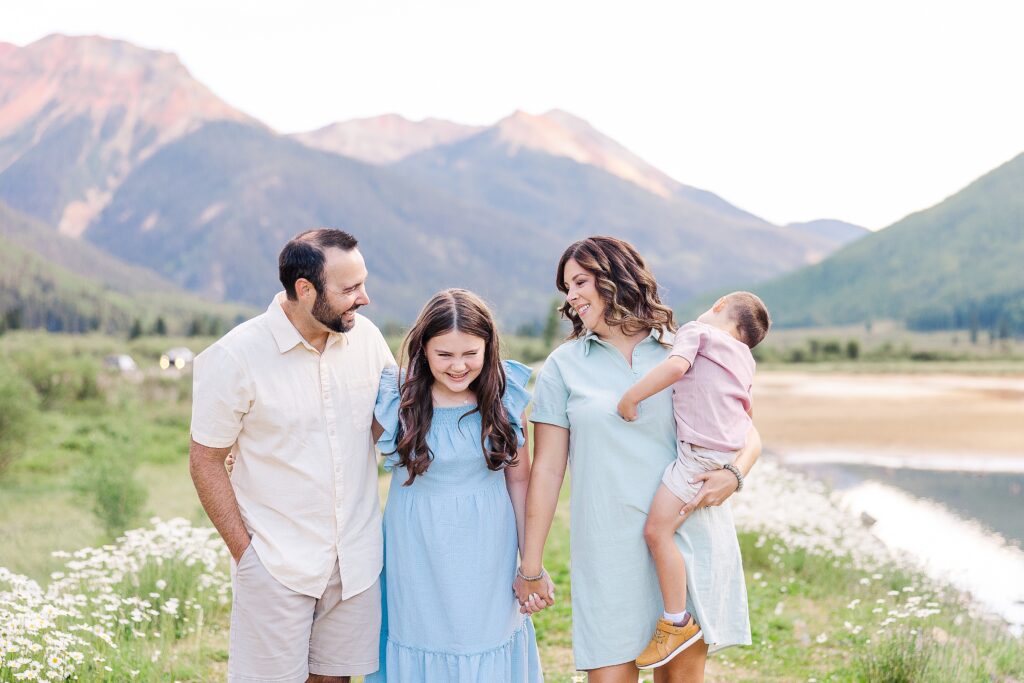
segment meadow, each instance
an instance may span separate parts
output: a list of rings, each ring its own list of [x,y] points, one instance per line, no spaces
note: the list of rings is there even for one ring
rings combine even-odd
[[[226,551],[199,506],[186,468],[191,379],[189,371],[159,369],[159,354],[180,343],[198,351],[212,339],[144,337],[129,341],[103,336],[61,336],[18,332],[0,338],[0,550],[0,680],[213,681],[225,678],[230,584]],[[735,504],[749,592],[754,644],[713,655],[708,680],[855,681],[1008,681],[1024,679],[1024,647],[999,623],[977,612],[961,594],[926,580],[907,559],[890,555],[822,486],[764,460]],[[548,681],[572,681],[567,486],[552,532],[545,564],[558,584],[559,604],[535,617]],[[546,350],[541,340],[511,337],[506,354],[528,360],[542,358]],[[140,370],[124,374],[101,367],[107,353],[131,353]],[[1016,365],[1013,353],[999,358],[967,361],[999,371],[1000,363]]]

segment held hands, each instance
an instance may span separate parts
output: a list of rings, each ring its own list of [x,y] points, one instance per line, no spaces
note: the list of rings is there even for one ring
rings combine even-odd
[[[737,490],[738,484],[736,476],[726,469],[720,469],[700,473],[691,479],[692,483],[704,482],[699,491],[680,511],[680,515],[687,515],[694,510],[701,508],[720,505]]]
[[[618,413],[623,419],[629,422],[636,421],[638,414],[638,402],[630,398],[629,392],[627,392],[621,399],[617,407]]]
[[[517,574],[513,584],[513,589],[520,604],[520,612],[524,614],[533,614],[553,605],[555,601],[555,587],[546,571],[542,571],[542,578],[532,581],[527,581]]]

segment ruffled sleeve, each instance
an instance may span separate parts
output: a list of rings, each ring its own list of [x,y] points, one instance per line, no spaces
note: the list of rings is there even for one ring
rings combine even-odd
[[[533,372],[530,367],[516,361],[507,360],[502,362],[506,377],[506,389],[502,399],[502,403],[507,413],[510,422],[516,431],[518,438],[518,445],[522,446],[525,441],[523,434],[524,428],[522,417],[532,395],[525,389]]]
[[[382,370],[378,393],[374,409],[374,417],[384,430],[377,442],[377,446],[385,456],[384,468],[390,471],[398,462],[399,458],[397,453],[393,453],[397,446],[399,419],[400,395],[398,382],[399,370],[397,366],[389,366]]]

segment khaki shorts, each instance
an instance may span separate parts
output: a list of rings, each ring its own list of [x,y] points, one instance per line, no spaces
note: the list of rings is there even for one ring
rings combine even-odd
[[[721,452],[694,445],[684,441],[677,441],[677,458],[665,469],[662,480],[663,484],[678,498],[684,503],[689,502],[698,493],[704,482],[690,483],[691,479],[699,473],[721,469],[723,464],[733,462],[737,452]]]
[[[379,580],[368,589],[346,600],[341,599],[342,590],[339,570],[336,566],[323,595],[318,599],[290,590],[275,580],[264,568],[251,543],[240,559],[232,575],[233,594],[230,633],[228,680],[233,683],[266,682],[304,682],[310,673],[331,676],[365,675],[378,670],[379,642],[381,622],[381,597]]]

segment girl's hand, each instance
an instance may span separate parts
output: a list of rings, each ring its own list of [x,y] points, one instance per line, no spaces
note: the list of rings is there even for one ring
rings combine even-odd
[[[628,398],[625,394],[620,401],[617,408],[619,415],[625,420],[631,422],[636,420],[638,415],[638,403]]]
[[[513,589],[521,606],[521,612],[531,614],[553,605],[555,601],[554,597],[555,587],[548,574],[545,570],[542,577],[534,581],[527,581],[517,574],[513,584]]]
[[[720,505],[734,493],[738,485],[737,479],[729,470],[721,469],[701,473],[692,478],[694,483],[703,482],[702,486],[696,496],[680,510],[680,515],[686,515],[696,509]]]

